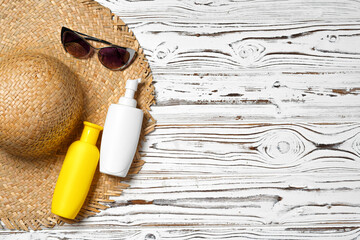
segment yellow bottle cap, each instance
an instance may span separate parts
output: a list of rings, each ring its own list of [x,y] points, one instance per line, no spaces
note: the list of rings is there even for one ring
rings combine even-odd
[[[97,141],[100,131],[104,128],[100,126],[86,121],[84,121],[84,129],[81,136],[80,141],[86,142],[90,144],[95,145]]]

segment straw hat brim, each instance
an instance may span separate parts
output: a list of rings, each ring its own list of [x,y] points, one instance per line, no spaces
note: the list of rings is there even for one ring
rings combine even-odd
[[[136,38],[120,18],[111,13],[108,9],[91,0],[84,1],[76,0],[64,0],[42,1],[32,0],[24,1],[0,0],[0,60],[9,54],[16,54],[29,51],[48,55],[56,58],[69,67],[72,72],[76,74],[84,94],[83,119],[103,126],[108,108],[111,103],[116,103],[124,92],[125,80],[130,79],[142,78],[137,94],[138,107],[144,111],[144,120],[140,143],[146,134],[153,130],[155,121],[148,111],[154,102],[152,79],[150,67]],[[58,174],[61,168],[67,145],[61,148],[55,156],[31,160],[13,156],[0,147],[0,219],[7,228],[20,230],[39,229],[43,227],[51,227],[69,220],[59,218],[51,213],[51,201]],[[62,26],[111,42],[118,45],[135,49],[137,53],[136,59],[129,67],[122,71],[112,71],[101,65],[96,56],[89,59],[81,60],[75,58],[66,53],[61,44],[60,35]],[[129,185],[121,183],[122,179],[102,174],[97,171],[87,199],[76,220],[96,214],[99,210],[107,208],[105,203],[109,201],[110,196],[118,195]],[[138,150],[129,174],[137,173],[143,164]],[[79,126],[77,133],[81,132],[82,126]],[[69,142],[76,140],[74,136]]]

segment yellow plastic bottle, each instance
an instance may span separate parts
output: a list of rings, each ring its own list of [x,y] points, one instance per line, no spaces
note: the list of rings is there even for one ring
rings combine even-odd
[[[71,144],[68,150],[56,184],[52,201],[52,213],[68,219],[74,219],[80,210],[85,200],[89,190],[99,159],[99,149],[95,146],[100,132],[103,128],[100,126],[85,121],[84,124],[85,125],[80,140]]]

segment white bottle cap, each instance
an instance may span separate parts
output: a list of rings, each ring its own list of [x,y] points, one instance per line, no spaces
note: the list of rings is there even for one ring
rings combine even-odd
[[[133,80],[127,80],[126,85],[126,90],[124,96],[120,98],[118,104],[124,105],[132,107],[136,107],[137,103],[135,99],[134,98],[135,93],[137,90],[138,84],[141,80],[141,78]]]

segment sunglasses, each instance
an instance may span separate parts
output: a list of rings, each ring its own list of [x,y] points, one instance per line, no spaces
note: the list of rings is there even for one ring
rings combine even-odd
[[[131,64],[134,59],[136,55],[136,51],[132,49],[119,46],[113,44],[104,40],[98,39],[79,32],[74,31],[65,27],[62,27],[61,34],[61,41],[65,51],[72,55],[73,57],[81,59],[85,59],[91,57],[96,49],[98,52],[98,58],[101,63],[107,68],[111,70],[121,70],[125,68]],[[97,48],[93,47],[87,40],[95,41],[109,45],[109,47]]]

